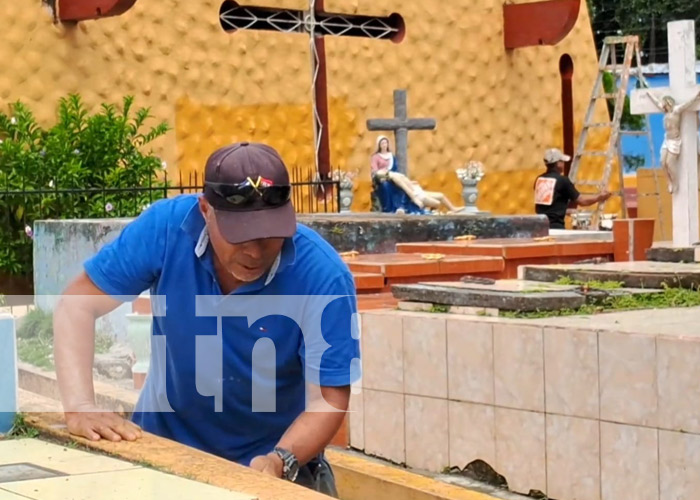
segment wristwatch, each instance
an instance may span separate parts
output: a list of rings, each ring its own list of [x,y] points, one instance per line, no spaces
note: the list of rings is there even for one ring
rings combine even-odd
[[[293,482],[296,480],[299,470],[299,466],[298,461],[295,455],[289,451],[279,447],[275,447],[273,451],[275,454],[279,456],[283,463],[283,469],[282,478]]]

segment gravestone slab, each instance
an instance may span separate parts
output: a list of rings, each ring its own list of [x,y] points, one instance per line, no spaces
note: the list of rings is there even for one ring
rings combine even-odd
[[[612,296],[648,294],[662,293],[660,290],[630,289],[624,288],[609,290],[590,289],[585,291],[578,285],[562,285],[532,281],[512,280],[498,280],[490,284],[455,282],[423,282],[413,285],[393,285],[392,290],[394,297],[398,298],[404,306],[408,304],[415,310],[429,310],[429,308],[421,308],[418,304],[431,304],[451,306],[450,312],[459,313],[459,308],[469,308],[480,313],[496,310],[525,312],[536,311],[554,311],[566,309],[577,309],[586,304],[594,304]]]
[[[441,282],[437,281],[429,282],[419,282],[418,284],[423,285],[452,288],[456,289],[483,290],[494,292],[515,293],[521,293],[525,294],[532,293],[555,292],[561,292],[578,290],[580,287],[576,285],[564,285],[531,281],[511,279],[505,279],[503,280],[494,280],[492,284],[480,283],[448,282]]]
[[[513,280],[497,281],[492,285],[465,283],[445,283],[435,282],[410,285],[393,285],[392,290],[394,297],[402,301],[423,302],[444,305],[514,311],[549,311],[565,309],[577,309],[586,304],[586,296],[578,290],[577,286],[568,286],[550,285],[539,283],[526,283],[520,284]]]
[[[544,265],[525,265],[520,268],[519,277],[526,280],[545,282],[555,282],[562,278],[567,277],[577,281],[610,281],[619,282],[626,288],[660,289],[666,286],[688,288],[698,288],[700,284],[700,264],[691,264],[643,261],[617,262],[598,264]]]
[[[700,246],[694,246],[692,247],[652,247],[646,251],[646,257],[648,261],[679,263],[695,263],[700,262]]]

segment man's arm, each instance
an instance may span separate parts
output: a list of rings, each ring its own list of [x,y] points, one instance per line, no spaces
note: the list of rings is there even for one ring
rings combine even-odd
[[[567,198],[571,200],[569,206],[589,206],[606,200],[610,198],[611,194],[606,191],[601,192],[597,195],[588,195],[580,194],[571,180],[565,177],[564,180],[564,184],[563,188]]]
[[[321,453],[333,438],[342,424],[349,406],[350,386],[341,387],[320,387],[321,397],[311,402],[309,408],[297,418],[280,440],[277,446],[289,451],[295,455],[301,467]],[[276,477],[281,477],[283,472],[283,463],[280,457],[274,453],[269,453],[268,455],[257,457],[250,464],[251,468],[270,474]],[[339,411],[332,411],[333,408]],[[316,387],[316,392],[320,388]]]
[[[663,110],[663,104],[661,100],[657,97],[653,91],[649,90],[648,92],[647,90],[647,95],[649,98],[654,104],[656,106],[661,110]]]
[[[166,245],[167,213],[163,213],[163,202],[159,201],[126,226],[115,240],[106,245],[84,264],[84,272],[74,279],[64,292],[54,313],[54,353],[57,377],[67,425],[70,432],[94,440],[104,438],[117,441],[121,439],[134,439],[140,436],[139,428],[115,414],[97,409],[95,402],[92,369],[94,358],[95,320],[113,310],[122,302],[135,298],[144,290],[148,289],[157,278],[161,268]]]
[[[303,325],[304,337],[300,350],[300,356],[304,365],[308,402],[305,410],[290,426],[276,445],[293,453],[301,466],[320,454],[330,442],[342,424],[349,406],[350,388],[360,377],[360,362],[359,335],[356,313],[357,306],[354,282],[349,270],[335,279],[325,282],[315,291],[320,300],[311,299],[307,306]],[[250,466],[255,469],[281,478],[283,462],[275,453],[269,454],[252,459]],[[325,297],[335,297],[332,301],[324,306]],[[321,325],[321,332],[315,332],[316,325]]]
[[[610,198],[611,194],[607,192],[603,192],[597,195],[579,195],[577,199],[573,202],[577,206],[590,206],[601,202],[606,200]]]
[[[680,106],[678,109],[679,112],[684,112],[688,110],[693,106],[699,103],[700,103],[700,92],[698,92],[698,93],[694,98]]]
[[[133,440],[140,436],[140,429],[134,424],[127,421],[115,414],[100,411],[95,404],[93,377],[93,369],[95,338],[95,323],[96,319],[110,312],[120,305],[119,301],[110,297],[97,288],[84,272],[71,282],[60,299],[54,311],[54,357],[58,384],[68,429],[71,433],[95,440],[102,438],[118,441],[122,439]]]

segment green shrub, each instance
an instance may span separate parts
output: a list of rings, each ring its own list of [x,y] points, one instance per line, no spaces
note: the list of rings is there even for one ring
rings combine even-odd
[[[53,352],[53,314],[37,308],[32,310],[21,320],[17,330],[17,343],[18,356],[21,361],[48,370],[53,370],[54,366],[52,358]],[[98,331],[95,335],[95,353],[107,353],[113,345],[113,340],[109,335]]]
[[[96,113],[90,115],[79,95],[70,95],[59,100],[56,124],[47,129],[42,128],[26,105],[18,101],[11,105],[8,113],[0,112],[0,225],[0,273],[29,276],[32,270],[32,226],[35,219],[92,218],[137,215],[151,202],[166,196],[165,189],[156,191],[123,191],[128,188],[165,187],[158,176],[164,165],[160,158],[142,150],[149,143],[168,132],[169,126],[163,121],[145,131],[145,123],[151,116],[148,108],[134,109],[134,99],[130,95],[124,98],[120,109],[111,104],[103,104]]]
[[[40,339],[50,341],[53,336],[52,314],[44,311],[38,308],[35,308],[28,312],[26,316],[20,320],[20,323],[16,334],[18,339],[26,340],[27,339]]]

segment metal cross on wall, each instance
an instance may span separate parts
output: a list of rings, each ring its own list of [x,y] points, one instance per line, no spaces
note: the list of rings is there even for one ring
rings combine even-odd
[[[406,90],[400,89],[394,91],[394,119],[371,119],[367,121],[367,128],[372,131],[393,131],[395,135],[396,158],[398,171],[407,175],[408,163],[408,130],[433,130],[437,127],[435,119],[424,118],[409,119],[407,109],[407,94]]]
[[[309,0],[309,9],[304,11],[297,10],[250,6],[242,6],[231,0],[223,2],[220,12],[221,25],[227,32],[242,29],[265,30],[292,33],[307,33],[310,38],[310,46],[312,77],[312,103],[316,169],[322,178],[326,178],[330,171],[330,148],[327,79],[324,35],[361,37],[393,41],[397,43],[402,40],[405,30],[403,19],[397,13],[387,17],[379,17],[328,13],[324,9],[324,0]]]

